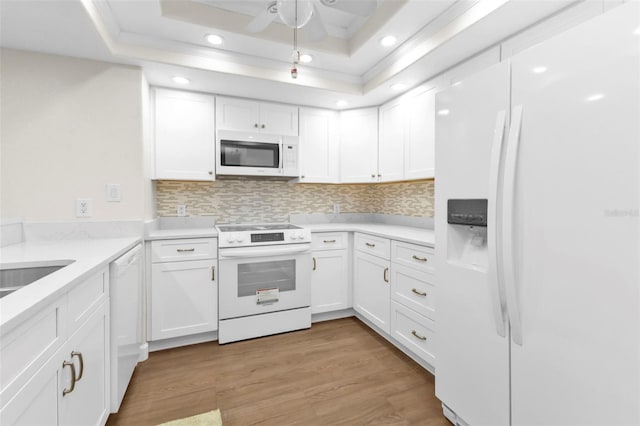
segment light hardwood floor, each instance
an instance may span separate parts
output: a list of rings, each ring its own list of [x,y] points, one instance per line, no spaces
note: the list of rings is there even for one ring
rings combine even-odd
[[[241,425],[411,425],[450,426],[442,414],[440,403],[435,396],[433,376],[354,317],[314,324],[311,329],[223,345],[213,342],[152,353],[147,361],[138,365],[119,412],[110,416],[107,425],[152,425],[220,408],[224,426]]]

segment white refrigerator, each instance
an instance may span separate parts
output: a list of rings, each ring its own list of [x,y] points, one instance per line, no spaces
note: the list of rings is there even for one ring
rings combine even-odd
[[[631,1],[525,51],[436,95],[436,217],[437,339],[436,396],[442,401],[445,415],[454,423],[476,426],[523,425],[640,425],[640,13],[640,3]]]

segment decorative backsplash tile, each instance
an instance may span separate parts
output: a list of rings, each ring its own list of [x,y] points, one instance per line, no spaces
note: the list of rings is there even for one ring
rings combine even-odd
[[[241,179],[236,180],[219,180],[212,182],[158,181],[156,189],[157,210],[158,216],[175,216],[177,205],[182,204],[186,205],[188,215],[210,215],[215,216],[217,223],[238,223],[281,222],[288,221],[289,213],[333,213],[333,204],[340,204],[340,213],[377,213],[421,217],[433,217],[434,180],[430,180],[384,184],[349,184],[341,185],[319,184],[294,184],[283,181]]]

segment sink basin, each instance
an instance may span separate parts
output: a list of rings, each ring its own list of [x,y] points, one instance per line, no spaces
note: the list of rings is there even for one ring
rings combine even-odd
[[[56,260],[58,261],[35,262],[7,265],[0,265],[0,298],[8,295],[66,266],[74,262],[73,260]]]

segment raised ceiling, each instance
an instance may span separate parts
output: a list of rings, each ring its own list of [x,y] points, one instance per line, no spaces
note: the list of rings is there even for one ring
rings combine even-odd
[[[275,18],[262,32],[248,32],[246,26],[257,16],[263,13],[273,0],[224,1],[212,0],[49,0],[45,1],[1,0],[0,45],[7,47],[95,59],[142,66],[151,85],[176,86],[170,79],[178,74],[192,81],[186,89],[332,108],[338,99],[345,99],[350,107],[377,105],[399,94],[389,87],[397,82],[413,87],[469,57],[575,2],[568,0],[543,1],[503,0],[379,0],[370,14],[363,16],[324,6],[320,0],[312,0],[328,36],[311,42],[303,27],[300,32],[299,51],[312,55],[312,63],[298,65],[299,77],[295,80],[290,77],[293,30]],[[396,36],[397,44],[390,47],[380,46],[380,39],[387,35]],[[212,46],[204,38],[210,34],[220,35],[224,41],[222,45]],[[337,0],[354,3],[364,0]]]

